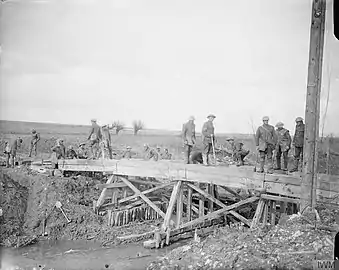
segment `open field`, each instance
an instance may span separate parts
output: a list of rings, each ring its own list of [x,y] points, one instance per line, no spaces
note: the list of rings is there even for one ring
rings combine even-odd
[[[20,156],[28,156],[30,133],[33,127],[40,133],[41,137],[38,147],[38,158],[49,158],[51,154],[50,148],[53,146],[57,138],[63,138],[65,142],[66,146],[71,145],[77,146],[81,142],[86,142],[90,126],[80,125],[73,125],[42,123],[24,122],[8,121],[0,121],[0,129],[1,149],[5,140],[9,140],[15,136],[20,136],[24,141],[23,146],[19,151]],[[183,148],[179,131],[154,130],[150,129],[143,130],[136,136],[134,136],[132,130],[128,128],[116,135],[114,130],[111,131],[112,137],[112,141],[114,150],[124,150],[126,146],[131,146],[133,151],[137,153],[142,153],[143,143],[147,143],[154,147],[158,145],[162,147],[167,147],[174,158],[179,160],[183,159]],[[251,151],[248,158],[254,162],[256,158],[253,135],[249,134],[217,134],[217,146],[221,145],[226,146],[225,138],[232,136],[244,142],[245,147]],[[319,172],[326,173],[327,163],[328,160],[326,156],[328,151],[327,141],[325,140],[320,144],[319,161],[320,165]],[[331,155],[329,161],[330,174],[339,174],[339,157]],[[339,138],[334,138],[330,147],[332,151],[339,153]],[[201,149],[201,138],[199,133],[198,135],[196,149]],[[291,162],[293,161],[292,152],[290,150]]]

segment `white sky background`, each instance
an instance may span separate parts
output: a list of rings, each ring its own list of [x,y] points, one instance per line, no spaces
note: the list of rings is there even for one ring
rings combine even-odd
[[[304,116],[307,78],[311,5],[311,0],[241,0],[237,1],[223,0],[172,0],[168,1],[150,0],[10,0],[1,6],[0,35],[2,48],[0,76],[1,96],[0,119],[75,124],[89,124],[89,120],[94,117],[102,124],[118,119],[130,126],[134,119],[142,119],[148,128],[179,130],[190,114],[196,116],[197,129],[200,130],[209,113],[216,114],[215,126],[218,132],[232,132],[247,133],[251,132],[250,118],[259,126],[262,115],[270,115],[272,125],[282,120],[288,129],[294,130],[294,117]],[[339,103],[339,60],[339,42],[334,39],[332,32],[332,10],[327,15],[325,59],[330,55],[332,73],[330,99],[326,121],[325,132],[339,133],[339,107],[334,105]],[[326,62],[324,69],[323,105],[327,97],[328,71]]]

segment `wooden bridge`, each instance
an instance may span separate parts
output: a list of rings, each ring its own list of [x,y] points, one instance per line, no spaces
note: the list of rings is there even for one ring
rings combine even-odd
[[[63,171],[90,172],[100,172],[109,177],[106,184],[100,185],[102,192],[94,207],[96,212],[108,210],[108,225],[115,226],[126,224],[137,219],[163,219],[161,228],[155,231],[155,237],[151,242],[155,248],[169,243],[171,238],[186,232],[191,232],[195,229],[201,230],[215,225],[222,224],[227,220],[238,220],[250,227],[256,227],[259,223],[268,224],[276,224],[280,215],[284,213],[293,214],[299,210],[301,176],[298,172],[292,175],[255,173],[253,167],[215,166],[189,165],[173,161],[148,161],[132,159],[134,160],[59,160],[59,169]],[[317,185],[317,201],[332,207],[339,207],[334,200],[339,197],[339,177],[319,174]],[[245,217],[241,214],[244,208],[256,209],[255,215],[250,218]],[[242,193],[236,192],[236,188],[248,192]],[[173,212],[177,213],[175,218]]]

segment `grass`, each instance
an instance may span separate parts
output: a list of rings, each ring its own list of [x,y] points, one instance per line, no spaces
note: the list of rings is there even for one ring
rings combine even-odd
[[[41,137],[38,147],[38,158],[49,158],[51,153],[50,149],[54,145],[57,138],[63,138],[66,146],[71,145],[76,147],[81,142],[86,142],[89,132],[90,126],[80,125],[72,125],[28,122],[6,121],[0,121],[0,139],[1,147],[3,147],[4,141],[9,140],[16,136],[20,136],[23,140],[23,145],[19,152],[22,155],[28,155],[30,140],[30,134],[33,127],[40,133]],[[141,153],[143,148],[143,144],[147,143],[153,147],[159,146],[162,147],[167,147],[175,159],[183,159],[183,146],[179,131],[154,130],[150,129],[141,130],[139,134],[135,136],[132,128],[127,128],[116,135],[114,129],[111,132],[113,148],[117,150],[124,150],[127,146],[131,146],[134,152]],[[226,138],[232,136],[244,142],[245,148],[250,149],[249,159],[256,160],[256,153],[253,135],[249,134],[216,134],[218,146],[222,145],[226,146]],[[326,139],[319,146],[319,173],[325,173],[327,166],[327,157],[326,159],[327,146]],[[330,156],[330,170],[331,174],[339,174],[339,156]],[[330,149],[339,153],[339,138],[334,138]],[[196,149],[201,149],[202,146],[200,133],[198,135]],[[292,156],[292,151],[289,152],[290,156]]]

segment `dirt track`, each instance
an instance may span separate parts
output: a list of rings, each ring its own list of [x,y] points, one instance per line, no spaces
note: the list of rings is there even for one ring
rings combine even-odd
[[[100,181],[81,176],[72,178],[64,178],[47,176],[35,173],[26,168],[19,168],[15,169],[1,169],[0,173],[1,191],[5,195],[2,196],[1,205],[3,212],[0,223],[2,230],[0,244],[6,246],[20,246],[40,238],[42,233],[42,227],[44,216],[50,214],[46,224],[46,231],[49,239],[87,240],[98,241],[104,245],[114,245],[119,243],[116,238],[117,235],[139,233],[150,231],[151,227],[156,221],[132,224],[124,227],[108,227],[106,217],[95,215],[92,209],[93,200],[98,199],[100,192],[95,187]],[[61,202],[67,215],[73,222],[67,224],[66,220],[59,209],[53,209],[56,201]]]

